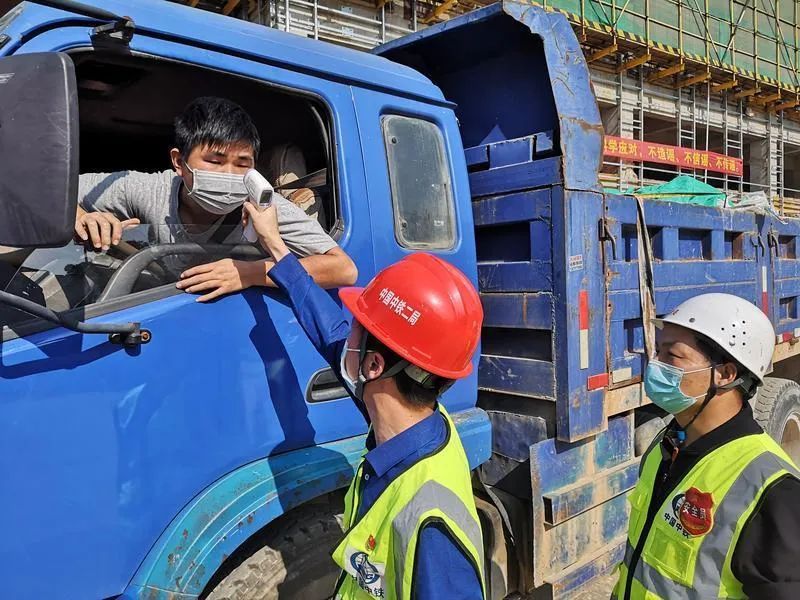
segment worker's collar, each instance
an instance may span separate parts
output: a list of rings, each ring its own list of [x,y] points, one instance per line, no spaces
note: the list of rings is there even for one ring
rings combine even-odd
[[[762,429],[754,419],[751,406],[746,400],[740,411],[730,419],[696,440],[686,448],[679,449],[682,454],[704,455],[735,439],[749,435],[762,433]],[[669,444],[669,439],[676,437],[675,434],[679,427],[674,418],[667,428],[664,442],[665,446]]]
[[[437,436],[447,426],[437,404],[432,414],[378,446],[375,445],[374,437],[371,431],[367,441],[367,446],[369,450],[365,456],[365,460],[369,465],[376,476],[381,477],[387,473],[391,468],[399,464],[416,452]]]

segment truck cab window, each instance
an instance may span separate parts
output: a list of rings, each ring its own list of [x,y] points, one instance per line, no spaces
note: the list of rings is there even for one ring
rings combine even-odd
[[[393,206],[396,238],[406,248],[421,249],[449,249],[455,245],[455,227],[454,204],[450,174],[441,132],[435,124],[422,119],[396,115],[383,116],[382,124]]]
[[[181,183],[173,170],[170,151],[175,145],[174,119],[197,98],[218,97],[236,104],[248,114],[260,138],[261,151],[255,158],[255,167],[274,183],[279,193],[320,224],[324,232],[342,232],[336,195],[329,108],[318,98],[269,83],[172,61],[95,50],[72,53],[78,85],[80,120],[80,202],[85,211],[111,213],[121,220],[137,217],[142,224],[125,229],[121,242],[103,251],[77,239],[63,248],[35,249],[0,248],[0,288],[56,311],[83,308],[163,286],[180,293],[173,285],[185,269],[225,258],[256,261],[265,257],[261,250],[242,239],[240,210],[211,224],[181,221],[168,206],[175,203]],[[12,327],[31,318],[14,309],[1,309],[0,324]],[[138,296],[131,303],[147,302]]]

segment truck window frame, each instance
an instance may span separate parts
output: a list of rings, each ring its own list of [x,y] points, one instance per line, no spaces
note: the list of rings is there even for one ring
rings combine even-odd
[[[130,51],[129,56],[159,62],[164,62],[191,68],[216,72],[227,77],[235,77],[252,82],[257,85],[269,87],[289,95],[304,98],[313,105],[325,108],[325,114],[321,116],[326,129],[321,133],[327,146],[328,171],[327,178],[331,196],[330,208],[334,211],[330,229],[326,231],[331,238],[338,243],[347,233],[347,223],[344,218],[338,172],[339,166],[337,129],[331,106],[321,94],[295,88],[284,84],[234,72],[226,71],[212,66],[193,63],[166,57],[143,51]],[[62,312],[66,315],[85,320],[105,315],[186,293],[176,288],[174,282],[134,292],[120,298],[73,307]],[[60,325],[52,323],[31,316],[12,323],[0,325],[0,343],[22,338],[61,327]],[[98,50],[91,46],[78,46],[63,50],[71,57],[77,54],[94,53]],[[234,58],[241,58],[222,50],[220,51]],[[292,70],[281,66],[281,70],[290,71]],[[75,332],[64,330],[71,335]],[[242,58],[249,61],[254,59]]]

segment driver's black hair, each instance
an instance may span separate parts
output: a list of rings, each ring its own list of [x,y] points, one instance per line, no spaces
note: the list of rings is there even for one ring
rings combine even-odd
[[[251,146],[257,159],[260,149],[260,137],[258,131],[248,113],[239,105],[229,100],[218,97],[199,97],[188,104],[174,120],[175,143],[184,161],[196,146],[225,148],[233,144],[245,143]]]

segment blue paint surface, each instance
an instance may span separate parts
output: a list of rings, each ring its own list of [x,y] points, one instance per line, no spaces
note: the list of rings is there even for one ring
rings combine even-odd
[[[170,592],[195,595],[201,592],[222,561],[250,536],[281,515],[304,502],[348,485],[358,462],[365,451],[365,435],[354,438],[320,445],[253,462],[224,477],[205,490],[177,516],[152,549],[134,578],[125,598],[167,598]],[[488,459],[491,449],[491,428],[487,414],[478,408],[456,413],[453,418],[472,468]]]

